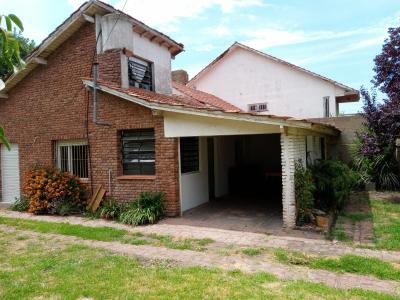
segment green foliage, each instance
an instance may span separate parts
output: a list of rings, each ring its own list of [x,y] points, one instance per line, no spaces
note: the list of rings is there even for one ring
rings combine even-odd
[[[13,14],[7,15],[0,15],[0,46],[1,44],[0,53],[0,61],[1,65],[6,64],[9,70],[13,70],[17,67],[23,67],[24,63],[21,58],[20,53],[20,47],[19,42],[14,33],[17,28],[21,31],[25,30],[22,23],[17,16]]]
[[[127,205],[123,208],[121,212],[119,217],[119,221],[125,224],[138,225],[149,224],[153,224],[162,218],[164,209],[163,205],[164,199],[164,193],[158,192],[159,193],[142,192],[134,202]]]
[[[323,160],[311,167],[311,169],[314,179],[316,189],[314,194],[316,207],[323,210],[336,209],[341,210],[344,206],[345,203],[349,198],[351,190],[355,185],[357,181],[357,175],[345,164],[339,161],[327,160]]]
[[[294,176],[295,182],[295,188],[296,210],[297,222],[300,226],[310,221],[310,214],[312,209],[314,205],[314,195],[313,195],[315,188],[313,181],[312,173],[302,165],[301,159],[295,163],[295,172]]]
[[[261,254],[262,252],[262,250],[258,248],[246,248],[242,250],[242,253],[248,256],[257,256]]]
[[[24,37],[21,33],[14,32],[13,34],[15,39],[18,41],[20,53],[20,57],[23,58],[27,56],[35,47],[35,43],[34,41]],[[8,64],[0,57],[0,79],[5,77],[10,71],[13,71],[13,69],[10,70]],[[13,61],[14,64],[18,64],[18,62],[16,58],[14,58]],[[2,48],[2,40],[0,40],[0,48]]]
[[[22,212],[26,212],[28,210],[29,206],[29,199],[26,197],[22,197],[18,199],[10,206],[10,210]]]
[[[385,190],[398,190],[400,187],[399,166],[393,154],[393,150],[386,148],[381,152],[371,156],[365,156],[362,152],[362,142],[358,138],[351,152],[352,153],[353,167],[355,171],[359,174],[358,181],[358,185],[364,185],[370,182],[375,182],[378,188]]]
[[[114,197],[109,196],[104,199],[101,204],[98,210],[98,213],[99,217],[106,219],[111,219],[118,220],[120,216],[120,214],[123,208],[123,204],[119,203]]]

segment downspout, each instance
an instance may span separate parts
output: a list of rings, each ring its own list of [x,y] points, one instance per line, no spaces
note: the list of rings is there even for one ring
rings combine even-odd
[[[113,125],[111,123],[103,121],[97,119],[97,87],[98,67],[98,63],[97,58],[93,63],[93,123],[97,124],[98,125],[109,126]]]

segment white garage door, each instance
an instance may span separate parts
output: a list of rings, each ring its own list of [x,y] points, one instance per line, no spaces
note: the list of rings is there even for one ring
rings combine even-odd
[[[1,145],[1,169],[2,191],[2,202],[14,202],[16,198],[20,198],[20,187],[19,164],[19,158],[18,145],[13,144],[10,151],[3,145]]]

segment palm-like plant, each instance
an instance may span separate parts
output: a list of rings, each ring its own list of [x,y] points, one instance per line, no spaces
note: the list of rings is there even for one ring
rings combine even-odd
[[[7,15],[0,15],[0,62],[5,63],[10,71],[16,71],[24,66],[24,63],[20,56],[19,42],[15,37],[14,30],[18,28],[20,31],[24,31],[23,25],[19,18],[13,14]],[[10,150],[10,145],[4,133],[4,129],[0,126],[0,143],[4,144]],[[2,79],[0,79],[0,91],[5,87],[5,85]]]

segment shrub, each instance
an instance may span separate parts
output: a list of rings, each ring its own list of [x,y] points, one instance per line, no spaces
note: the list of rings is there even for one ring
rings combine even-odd
[[[314,194],[316,207],[324,210],[328,210],[333,208],[338,210],[342,209],[346,201],[349,198],[351,190],[355,185],[357,181],[357,175],[345,164],[339,161],[323,160],[313,166],[311,170],[313,175],[316,189]]]
[[[119,217],[119,221],[126,224],[137,225],[149,224],[153,224],[163,217],[163,211],[164,193],[156,193],[142,192],[134,202],[125,206],[122,210]]]
[[[27,211],[29,206],[29,201],[27,197],[22,197],[18,199],[10,206],[10,210],[16,211],[23,212]]]
[[[299,226],[309,222],[310,222],[310,217],[311,211],[314,205],[314,198],[313,193],[315,189],[313,181],[312,173],[307,169],[305,168],[300,160],[295,163],[295,176],[294,174],[295,182],[295,188],[296,210],[297,222]]]
[[[110,196],[104,199],[101,204],[98,210],[98,214],[101,218],[108,219],[113,219],[118,220],[122,209],[123,209],[123,204],[119,203],[116,199]]]
[[[56,168],[48,167],[36,167],[28,172],[25,177],[24,190],[29,200],[29,204],[28,211],[35,214],[44,214],[48,213],[53,214],[64,214],[81,211],[84,207],[85,202],[80,199],[84,191],[80,183],[78,178],[67,172],[62,172]]]

